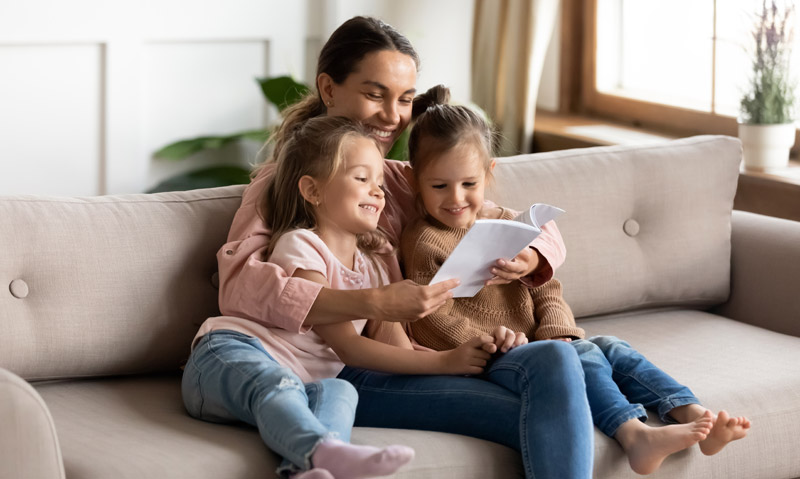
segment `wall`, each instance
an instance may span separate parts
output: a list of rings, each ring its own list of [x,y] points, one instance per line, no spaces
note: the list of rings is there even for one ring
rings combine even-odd
[[[332,29],[355,14],[377,15],[406,34],[420,53],[423,63],[418,90],[440,83],[451,86],[455,100],[469,101],[469,66],[473,1],[446,0],[438,2],[378,0],[231,0],[224,2],[205,0],[27,0],[23,2],[4,2],[0,16],[0,194],[94,195],[140,192],[177,172],[222,161],[248,165],[259,145],[229,146],[215,154],[198,154],[187,163],[153,159],[152,153],[169,142],[200,135],[229,133],[271,125],[278,114],[265,106],[254,77],[290,74],[303,81],[311,80],[318,50]]]

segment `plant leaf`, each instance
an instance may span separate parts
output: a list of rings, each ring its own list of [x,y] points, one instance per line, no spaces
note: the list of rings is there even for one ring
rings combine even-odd
[[[236,184],[247,184],[250,180],[250,170],[236,166],[214,166],[196,170],[173,176],[163,181],[147,191],[147,193],[151,193],[171,191],[181,191],[204,188],[209,188],[225,186]]]
[[[298,82],[288,76],[282,76],[270,78],[257,78],[256,80],[260,85],[265,98],[282,112],[286,108],[300,101],[310,90],[306,85]]]
[[[218,149],[230,143],[243,139],[255,140],[263,143],[269,136],[269,132],[265,130],[250,130],[223,136],[205,136],[182,140],[167,145],[154,153],[155,157],[171,160],[180,160],[198,152],[209,149]]]
[[[407,150],[409,134],[409,129],[407,128],[398,138],[388,153],[386,158],[402,161],[408,161],[408,154]]]

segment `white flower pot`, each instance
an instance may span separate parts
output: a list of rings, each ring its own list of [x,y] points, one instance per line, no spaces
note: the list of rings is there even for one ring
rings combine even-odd
[[[790,150],[794,144],[796,127],[794,123],[764,125],[760,124],[750,124],[738,123],[738,135],[742,143],[745,168],[759,170],[784,167],[788,165]]]

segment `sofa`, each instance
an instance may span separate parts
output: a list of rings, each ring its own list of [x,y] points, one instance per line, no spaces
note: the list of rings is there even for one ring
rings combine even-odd
[[[0,386],[0,478],[272,478],[279,459],[264,446],[254,428],[241,424],[212,424],[193,419],[185,412],[180,395],[180,375],[193,337],[203,320],[218,313],[216,257],[241,198],[242,186],[169,193],[67,198],[23,195],[0,197]],[[535,201],[553,204],[567,210],[558,223],[568,250],[567,260],[557,273],[580,326],[590,335],[613,335],[623,338],[695,392],[707,407],[749,417],[754,422],[748,437],[707,458],[696,447],[671,455],[651,478],[800,478],[800,257],[800,223],[731,210],[742,156],[739,140],[726,136],[699,137],[629,146],[589,148],[500,158],[489,196],[499,204],[522,210]],[[407,444],[416,448],[416,458],[393,478],[514,478],[523,476],[518,453],[504,446],[459,435],[407,430],[355,428],[352,442],[372,445]],[[595,478],[636,478],[618,444],[595,430]]]

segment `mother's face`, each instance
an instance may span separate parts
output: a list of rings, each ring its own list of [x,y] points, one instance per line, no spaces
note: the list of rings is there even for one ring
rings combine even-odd
[[[399,136],[408,125],[410,121],[417,74],[416,64],[412,58],[400,52],[385,50],[368,54],[359,63],[356,69],[340,84],[335,84],[325,72],[318,77],[318,88],[327,107],[328,115],[342,116],[360,121],[369,128],[385,156]]]

